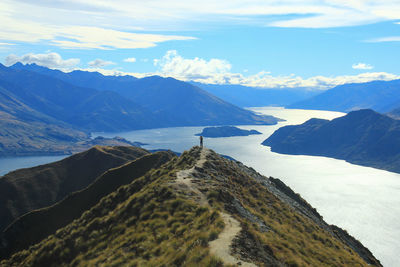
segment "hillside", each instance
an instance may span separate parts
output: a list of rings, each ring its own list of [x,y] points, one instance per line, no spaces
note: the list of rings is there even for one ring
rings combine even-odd
[[[154,122],[153,126],[139,125],[131,129],[142,128],[171,127],[180,126],[199,126],[233,124],[239,125],[254,124],[276,124],[277,119],[271,116],[259,116],[250,111],[242,109],[223,100],[191,84],[171,78],[164,78],[157,76],[148,77],[139,79],[129,76],[116,77],[112,76],[104,76],[99,73],[92,72],[76,71],[65,73],[57,70],[53,70],[33,64],[29,65],[23,65],[18,63],[10,67],[10,69],[21,71],[29,71],[77,86],[91,89],[101,91],[103,95],[105,91],[113,92],[147,110],[149,115],[154,115],[154,120],[145,120],[146,123]]]
[[[223,137],[244,136],[263,134],[255,130],[246,130],[242,129],[232,126],[217,126],[215,127],[207,127],[203,129],[201,133],[195,134],[196,136],[200,136],[212,138]]]
[[[8,86],[3,88],[13,93],[18,100],[34,110],[52,118],[60,123],[71,125],[83,131],[117,131],[139,129],[155,127],[155,119],[150,111],[114,92],[109,91],[105,92],[90,88],[86,88],[75,86],[53,77],[22,69],[17,69],[0,66],[0,82],[6,82]],[[27,118],[23,116],[19,120],[24,120]]]
[[[306,109],[323,110],[347,112],[362,109],[372,109],[378,112],[387,112],[400,106],[400,80],[394,80],[390,81],[376,81],[364,83],[356,83],[337,86],[311,98],[286,106],[287,108],[300,109]]]
[[[10,85],[0,80],[0,156],[10,156],[34,153],[43,153],[47,154],[58,153],[63,150],[67,150],[71,143],[74,143],[90,139],[86,133],[73,129],[69,126],[31,108],[22,102],[10,91],[4,88],[10,88]]]
[[[60,161],[31,168],[17,170],[0,177],[0,231],[4,230],[7,225],[20,216],[30,211],[52,205],[61,200],[71,193],[84,188],[94,181],[101,174],[111,168],[116,167],[149,153],[141,148],[133,147],[102,147],[98,146],[84,152],[73,155]]]
[[[361,110],[351,112],[344,116],[331,121],[319,119],[312,119],[300,125],[288,126],[283,127],[274,132],[270,137],[263,142],[263,145],[270,146],[272,151],[287,154],[294,154],[322,156],[331,157],[339,159],[343,159],[351,163],[378,168],[400,173],[400,121],[398,121],[370,110]]]
[[[86,266],[90,265],[171,266],[221,266],[230,264],[248,266],[264,265],[271,266],[354,266],[381,265],[366,248],[340,228],[326,224],[316,210],[277,179],[264,177],[240,163],[223,158],[209,149],[195,147],[178,157],[173,157],[165,164],[139,174],[130,167],[137,162],[155,155],[147,155],[136,161],[108,171],[85,190],[78,192],[48,209],[36,211],[20,218],[2,234],[2,255],[7,255],[7,251],[20,251],[0,262],[0,266],[58,266],[63,265]],[[71,205],[66,204],[69,198],[84,199],[91,187],[97,189],[91,192],[101,192],[101,181],[127,180],[127,173],[132,174],[129,184],[123,185],[89,208],[76,220],[70,211],[80,203],[71,201]],[[63,210],[67,211],[64,220],[71,222],[28,249],[24,237],[30,238],[43,230],[42,221],[57,222],[57,215]]]

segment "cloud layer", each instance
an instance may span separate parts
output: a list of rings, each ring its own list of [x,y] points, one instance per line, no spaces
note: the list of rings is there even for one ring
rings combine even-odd
[[[235,0],[226,1],[203,0],[200,5],[198,1],[190,0],[183,1],[173,0],[166,1],[160,0],[152,0],[144,1],[134,0],[94,1],[78,0],[70,1],[56,0],[52,1],[44,0],[38,0],[31,4],[25,0],[4,0],[1,9],[12,10],[13,15],[18,15],[21,20],[23,10],[27,10],[25,15],[28,19],[35,17],[35,12],[40,11],[45,17],[41,20],[55,23],[64,17],[69,14],[68,20],[78,22],[82,25],[108,25],[112,28],[121,27],[143,29],[175,29],[202,22],[220,22],[225,21],[239,23],[256,23],[262,26],[320,28],[359,25],[383,21],[400,19],[400,8],[398,0],[383,0],[377,1],[355,0]],[[148,13],[153,16],[150,21]],[[52,12],[43,12],[45,9]],[[266,16],[265,20],[259,19]]]
[[[215,75],[221,75],[228,72],[231,68],[231,65],[226,60],[216,59],[205,60],[197,57],[193,59],[186,59],[179,55],[176,50],[169,50],[162,59],[158,59],[154,60],[154,64],[160,68],[161,73],[181,79],[189,80],[208,79],[215,77]]]
[[[237,84],[255,87],[270,88],[289,88],[306,87],[322,89],[327,89],[341,84],[367,82],[375,80],[387,80],[400,79],[399,75],[382,72],[368,72],[355,75],[346,75],[330,77],[320,76],[316,76],[308,78],[304,78],[295,75],[285,76],[273,76],[270,72],[262,71],[254,75],[250,75],[246,76],[240,73],[234,73],[230,72],[232,66],[228,61],[220,59],[213,59],[207,60],[199,58],[188,59],[181,56],[174,50],[170,50],[161,59],[155,60],[155,65],[159,67],[159,71],[156,74],[163,76],[169,76],[186,81],[193,81],[212,84]],[[364,63],[354,64],[353,67],[366,70],[373,67]]]
[[[37,43],[42,42],[66,49],[122,49],[145,48],[153,47],[162,42],[177,40],[192,40],[196,38],[188,36],[140,33],[135,33],[133,28],[122,30],[106,23],[108,14],[112,14],[112,18],[116,22],[118,18],[118,14],[101,9],[98,5],[89,5],[83,2],[75,1],[74,4],[63,1],[38,1],[33,4],[23,1],[14,1],[4,0],[0,5],[0,40],[18,42]],[[61,7],[70,8],[68,12]],[[90,11],[81,10],[84,7]],[[104,26],[98,26],[102,24],[108,24]],[[70,12],[76,8],[75,12]],[[41,13],[41,17],[36,15]],[[124,19],[119,18],[121,22]]]
[[[58,53],[36,54],[30,53],[22,56],[18,56],[13,54],[9,55],[5,58],[5,65],[9,66],[14,64],[18,62],[25,64],[30,64],[34,63],[38,65],[47,67],[52,69],[56,69],[67,70],[74,68],[80,63],[80,59],[74,58],[64,60]]]

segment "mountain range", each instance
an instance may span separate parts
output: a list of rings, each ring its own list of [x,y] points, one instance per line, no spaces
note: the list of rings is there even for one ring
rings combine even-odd
[[[346,160],[351,163],[378,168],[400,173],[400,121],[391,118],[371,110],[365,110],[353,111],[342,117],[337,118],[330,121],[321,119],[311,119],[300,125],[294,125],[282,127],[277,130],[267,139],[262,144],[271,147],[271,151],[286,154],[323,156]]]
[[[25,65],[18,63],[9,68],[16,71],[26,71],[61,81],[79,88],[78,90],[86,92],[90,96],[76,113],[81,117],[87,117],[80,114],[86,114],[93,115],[86,120],[75,122],[76,118],[70,119],[70,123],[82,127],[86,123],[96,117],[91,113],[95,112],[97,116],[102,116],[110,108],[110,119],[118,115],[123,117],[115,120],[119,122],[123,119],[136,119],[130,123],[124,122],[122,127],[113,121],[105,126],[96,124],[91,127],[86,126],[87,130],[98,131],[115,131],[161,127],[214,125],[235,124],[274,124],[278,121],[271,116],[259,116],[249,111],[240,108],[222,100],[191,84],[171,78],[166,78],[155,76],[138,79],[131,76],[104,76],[99,73],[92,72],[76,71],[68,73],[50,69],[33,64]],[[104,106],[109,108],[104,110]]]
[[[309,98],[286,106],[287,108],[300,109],[327,110],[332,111],[349,112],[354,110],[365,109],[372,109],[376,111],[385,113],[400,107],[400,80],[394,80],[390,81],[375,81],[364,83],[351,83],[337,86],[324,92]]]
[[[276,124],[278,119],[271,116],[260,116],[226,102],[193,85],[170,78],[162,78],[157,76],[138,79],[131,76],[104,76],[98,73],[79,71],[67,73],[38,66],[34,64],[28,65],[18,63],[10,67],[0,66],[0,156],[30,155],[43,154],[62,154],[69,153],[83,143],[90,143],[89,132],[113,132],[164,127],[183,126],[197,126],[239,124]]]
[[[236,161],[226,159],[206,148],[195,147],[177,157],[174,153],[166,151],[151,153],[137,148],[115,147],[95,147],[88,151],[75,155],[53,164],[17,171],[8,176],[8,184],[15,185],[12,194],[31,198],[16,201],[4,200],[1,205],[8,209],[12,202],[14,207],[25,206],[25,213],[6,227],[0,235],[0,266],[62,266],[66,265],[81,266],[95,265],[166,266],[223,266],[227,265],[268,266],[382,266],[368,249],[342,229],[326,223],[314,208],[278,179],[264,176]],[[29,203],[36,203],[47,197],[39,192],[42,181],[40,172],[45,172],[47,192],[54,192],[51,200],[36,206],[29,207]],[[67,174],[73,171],[85,178],[85,183],[78,184],[79,177]],[[0,184],[0,190],[7,192],[6,186]],[[23,184],[29,181],[35,177],[30,186]],[[104,160],[110,165],[98,164]],[[52,206],[35,209],[44,205]]]

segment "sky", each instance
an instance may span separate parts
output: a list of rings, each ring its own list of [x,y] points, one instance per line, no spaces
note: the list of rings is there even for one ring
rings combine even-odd
[[[35,63],[46,67],[68,71],[79,69],[100,72],[107,75],[132,75],[139,77],[154,75],[168,76],[187,81],[222,84],[238,84],[266,88],[304,87],[308,88],[325,89],[344,83],[400,79],[400,0],[331,0],[327,1],[307,0],[232,0],[226,1],[204,0],[200,1],[152,0],[141,1],[133,0],[96,1],[80,0],[1,0],[0,5],[0,62],[7,66],[20,62],[27,64]]]

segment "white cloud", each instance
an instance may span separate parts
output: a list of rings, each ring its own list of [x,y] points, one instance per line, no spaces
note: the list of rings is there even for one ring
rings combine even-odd
[[[376,43],[383,42],[400,42],[400,36],[390,36],[389,37],[385,37],[377,38],[364,41],[366,42]]]
[[[54,69],[62,69],[66,70],[74,68],[80,63],[80,59],[74,58],[64,60],[58,53],[51,52],[46,54],[36,54],[30,53],[22,56],[18,56],[13,54],[8,55],[5,59],[5,65],[9,66],[14,64],[18,62],[25,64],[30,64],[34,63],[38,65],[43,66]]]
[[[114,65],[115,63],[111,61],[107,61],[100,59],[96,59],[87,63],[91,67],[96,68],[100,68],[104,67],[108,65]]]
[[[244,75],[240,73],[230,73],[231,65],[227,60],[217,59],[206,60],[201,58],[187,59],[182,57],[174,49],[167,52],[163,58],[154,60],[155,65],[159,67],[159,72],[144,75],[134,74],[134,76],[141,77],[151,75],[160,75],[166,77],[172,77],[186,81],[193,81],[212,84],[237,84],[255,87],[272,88],[288,88],[305,87],[321,89],[327,89],[339,85],[347,83],[356,83],[367,82],[375,80],[387,80],[400,79],[399,75],[382,72],[368,72],[355,75],[346,75],[330,77],[320,76],[316,76],[308,78],[304,78],[295,75],[283,76],[274,76],[269,72],[263,71],[253,75]],[[365,64],[366,68],[369,65]]]
[[[132,57],[131,58],[127,58],[122,61],[132,63],[136,62],[136,58]]]
[[[99,11],[94,4],[93,11],[91,15],[84,11],[71,13],[60,9],[55,6],[50,8],[34,4],[13,2],[5,0],[0,5],[0,40],[4,40],[31,43],[45,42],[48,44],[67,49],[101,49],[105,50],[110,49],[147,48],[156,46],[158,43],[175,40],[191,40],[195,39],[194,37],[174,35],[153,34],[141,33],[134,33],[131,28],[123,30],[119,27],[110,25],[106,21],[107,14],[113,14],[113,21],[117,21],[118,15],[111,12]],[[76,9],[80,4],[91,7],[82,2],[76,1]],[[41,3],[52,6],[52,3],[45,1]],[[55,1],[53,3],[60,2],[66,3],[63,1]],[[36,15],[41,13],[41,17]]]
[[[353,69],[366,70],[370,70],[374,68],[372,65],[364,63],[356,63],[358,64],[353,64],[352,67]]]
[[[161,42],[176,40],[190,40],[194,37],[187,36],[155,34],[147,34],[142,32],[151,31],[198,29],[210,25],[227,24],[247,24],[263,26],[286,27],[319,28],[360,25],[391,20],[400,20],[400,6],[398,0],[382,0],[378,1],[356,0],[235,0],[226,1],[203,0],[199,6],[199,1],[189,0],[184,2],[177,0],[152,0],[146,1],[132,0],[96,1],[78,0],[70,1],[56,0],[52,1],[44,0],[33,1],[21,0],[2,0],[0,4],[0,40],[5,40],[23,42],[46,42],[63,48],[100,49],[133,48],[145,48],[154,46]],[[139,29],[141,33],[133,33]]]
[[[176,77],[179,79],[188,79],[192,80],[199,79],[206,79],[216,75],[228,72],[231,68],[230,63],[225,60],[215,59],[205,60],[197,57],[192,59],[186,59],[179,55],[176,50],[169,50],[162,59],[158,60],[159,59],[154,60],[154,65],[160,67],[161,73]]]

